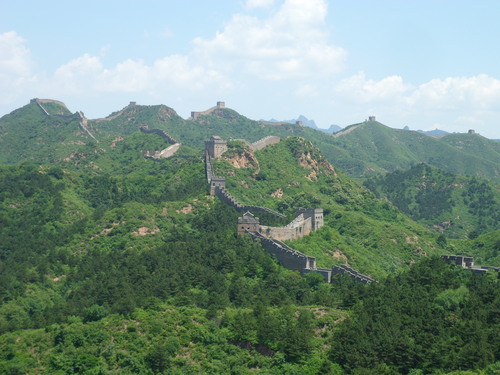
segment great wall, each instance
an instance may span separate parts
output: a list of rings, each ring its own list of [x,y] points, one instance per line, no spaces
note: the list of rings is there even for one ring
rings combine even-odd
[[[170,146],[160,151],[144,151],[143,154],[146,157],[156,159],[163,159],[168,158],[172,156],[177,152],[181,145],[181,143],[179,143],[169,134],[165,131],[160,129],[150,129],[146,126],[141,126],[140,131],[147,134],[156,134],[160,136],[166,140],[170,145]]]
[[[483,265],[474,265],[474,258],[472,257],[460,255],[442,255],[441,257],[446,263],[459,266],[465,269],[470,270],[478,274],[482,274],[486,273],[490,270],[492,270],[500,273],[500,267],[487,266]]]
[[[287,269],[298,271],[304,274],[311,272],[316,272],[322,275],[325,282],[331,283],[335,275],[340,274],[346,275],[359,282],[364,283],[375,282],[372,278],[357,271],[346,265],[332,265],[331,269],[317,267],[315,257],[311,257],[291,248],[281,241],[299,239],[320,228],[324,225],[322,208],[303,208],[298,210],[295,218],[288,224],[282,227],[276,227],[261,225],[258,217],[254,216],[252,212],[263,212],[285,219],[284,215],[266,207],[251,205],[243,205],[228,192],[225,186],[225,177],[215,176],[211,159],[219,157],[228,150],[227,141],[213,135],[205,144],[205,165],[207,182],[210,187],[210,195],[215,196],[239,212],[243,212],[243,216],[238,218],[237,229],[238,235],[249,235],[255,240],[260,242],[261,246],[277,259],[280,264]],[[155,134],[165,139],[171,145],[160,151],[144,151],[142,156],[154,159],[164,159],[173,156],[182,145],[163,129],[150,129],[146,126],[141,126],[140,131],[146,134]],[[56,100],[34,98],[29,102],[36,104],[46,116],[77,119],[80,127],[85,133],[97,142],[98,141],[87,128],[87,119],[81,111],[71,114],[50,114],[42,104],[47,103],[54,103],[69,111],[64,103]],[[441,258],[448,264],[456,265],[479,274],[483,274],[491,270],[495,271],[500,274],[500,267],[474,265],[473,257],[458,255],[442,255]],[[252,152],[280,142],[280,138],[276,136],[267,136],[255,142],[251,143],[243,139],[228,139],[243,142]],[[192,112],[190,120],[195,120],[201,115],[211,114],[214,110],[225,108],[225,102],[217,102],[216,106],[202,112]],[[355,129],[358,125],[333,136],[339,136]],[[123,110],[110,118],[98,120],[110,120],[120,115]],[[277,123],[269,122],[269,124],[280,125],[289,123]],[[135,106],[136,102],[130,102],[129,106]],[[371,116],[369,121],[375,121],[375,117]],[[303,125],[299,121],[296,125]]]
[[[89,130],[87,126],[87,119],[81,111],[78,111],[74,114],[65,115],[61,114],[50,114],[43,105],[42,103],[52,103],[56,104],[65,108],[69,111],[64,103],[56,100],[48,99],[43,99],[35,98],[30,100],[30,103],[36,104],[42,111],[46,116],[49,116],[65,118],[73,118],[77,119],[80,129],[86,133],[90,137],[97,142],[99,142]]]
[[[291,248],[281,241],[299,239],[324,226],[323,208],[303,208],[298,210],[295,218],[288,225],[281,227],[276,227],[260,225],[259,218],[252,213],[259,212],[266,212],[282,218],[286,216],[265,207],[240,204],[227,190],[225,184],[225,177],[215,176],[212,159],[220,157],[228,149],[226,141],[217,136],[212,136],[205,144],[205,161],[207,182],[210,187],[210,195],[218,197],[223,202],[239,212],[243,212],[243,216],[238,218],[238,227],[237,231],[239,235],[249,234],[252,238],[260,242],[263,248],[276,258],[281,265],[288,269],[298,271],[302,273],[316,272],[321,274],[327,283],[332,282],[332,277],[338,274],[344,274],[359,282],[366,283],[375,281],[368,276],[364,275],[345,265],[338,266],[334,265],[330,268],[319,268],[316,264],[316,259]],[[280,141],[278,137],[267,137],[252,144],[244,142],[248,146],[256,145],[260,149]]]

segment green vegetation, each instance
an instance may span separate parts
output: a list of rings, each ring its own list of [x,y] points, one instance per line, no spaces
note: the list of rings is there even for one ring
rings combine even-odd
[[[438,230],[447,236],[466,238],[471,232],[483,233],[500,228],[500,189],[491,183],[474,178],[458,176],[424,164],[420,164],[406,171],[396,171],[387,175],[366,180],[363,184],[379,197],[383,197],[389,200],[403,212],[413,219]]]
[[[445,250],[436,244],[436,235],[408,219],[392,206],[378,199],[366,189],[358,185],[347,176],[334,169],[311,143],[301,138],[289,138],[254,153],[242,150],[240,145],[230,149],[220,160],[213,163],[217,175],[226,176],[226,185],[231,194],[244,204],[256,204],[266,206],[288,214],[289,221],[293,217],[297,209],[303,207],[323,207],[325,214],[325,227],[308,236],[290,243],[292,247],[304,253],[316,257],[320,266],[329,268],[333,264],[343,264],[347,262],[360,271],[378,279],[412,263],[423,254],[441,254]]]
[[[466,183],[462,189],[450,194],[468,201],[460,210],[474,210],[467,240],[446,238],[409,219],[398,207],[380,199],[329,163],[336,151],[327,144],[341,140],[297,125],[265,125],[246,119],[230,109],[219,109],[194,121],[183,120],[167,106],[129,106],[103,120],[87,122],[96,142],[81,131],[75,117],[47,116],[32,103],[0,119],[0,331],[0,373],[11,374],[346,374],[377,374],[490,375],[500,371],[499,280],[495,272],[482,275],[447,265],[433,255],[448,253],[475,255],[476,264],[499,265],[500,235],[493,222],[497,190],[481,180],[458,177],[419,165],[411,175],[418,182],[418,168],[444,186]],[[236,235],[237,212],[208,196],[201,145],[212,134],[255,141],[266,135],[294,136],[254,153],[237,141],[229,142],[230,150],[213,164],[218,174],[226,176],[229,191],[243,203],[263,205],[285,213],[290,221],[299,207],[323,207],[326,226],[290,246],[317,258],[319,266],[346,263],[378,280],[368,286],[337,275],[333,284],[325,284],[319,274],[301,275],[283,268],[253,240]],[[143,151],[167,148],[164,138],[138,131],[141,125],[165,130],[183,144],[175,157],[159,161],[143,158]],[[405,193],[410,207],[423,217],[446,213],[449,196],[437,188],[426,193],[435,203],[431,211],[418,209],[418,192]],[[54,101],[43,105],[52,114],[69,114],[67,109]],[[262,214],[261,222],[276,225],[285,223]],[[477,144],[459,144],[459,136],[449,147],[467,149]]]
[[[465,134],[451,134],[440,138],[436,138],[416,132],[389,128],[377,122],[369,122],[361,124],[350,132],[336,138],[332,137],[328,140],[310,138],[320,148],[331,163],[353,177],[368,177],[401,169],[407,169],[416,164],[424,163],[432,165],[451,173],[472,176],[500,182],[500,144],[477,135]]]
[[[394,277],[390,277],[380,284],[373,283],[365,290],[365,294],[353,308],[351,318],[339,326],[332,339],[331,358],[353,373],[366,374],[432,373],[440,368],[444,371],[489,368],[483,373],[492,374],[500,369],[499,364],[489,366],[498,357],[500,348],[498,310],[500,299],[497,278],[482,277],[469,272],[447,266],[440,260],[431,258],[423,261],[413,267],[407,272]]]

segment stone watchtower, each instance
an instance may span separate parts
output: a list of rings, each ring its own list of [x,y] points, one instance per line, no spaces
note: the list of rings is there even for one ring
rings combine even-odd
[[[225,189],[225,179],[226,178],[222,177],[213,176],[210,181],[210,194],[211,196],[215,196],[216,188]]]
[[[259,230],[260,225],[259,218],[254,216],[253,214],[247,211],[243,216],[238,218],[238,228],[237,232],[240,236],[246,233],[246,231],[254,232],[258,232]]]
[[[316,231],[324,225],[323,213],[323,209],[321,208],[315,208],[317,209],[309,208],[302,208],[297,211],[297,215],[303,214],[304,218],[304,219],[311,218],[312,231]]]
[[[205,141],[205,148],[208,152],[210,158],[216,158],[223,154],[228,149],[227,146],[227,142],[220,137],[218,136],[211,136],[211,137],[209,141]]]

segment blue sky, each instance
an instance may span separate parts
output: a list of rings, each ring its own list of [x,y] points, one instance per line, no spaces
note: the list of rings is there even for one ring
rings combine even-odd
[[[192,110],[203,110],[225,100],[227,106],[252,119],[289,119],[304,115],[325,128],[332,124],[343,126],[362,121],[371,115],[390,127],[430,130],[434,128],[462,132],[472,129],[489,138],[500,138],[500,49],[498,45],[500,0],[241,0],[197,1],[193,0],[139,1],[56,1],[0,0],[0,117],[25,104],[33,97],[60,99],[65,102],[71,111],[81,110],[90,118],[103,117],[133,101],[143,104],[165,104],[186,118]]]

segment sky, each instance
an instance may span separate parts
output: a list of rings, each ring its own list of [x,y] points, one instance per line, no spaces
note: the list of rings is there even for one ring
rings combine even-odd
[[[379,122],[391,127],[430,130],[437,128],[451,132],[466,132],[471,128],[485,137],[500,139],[500,49],[498,43],[500,32],[500,0],[186,0],[140,1],[0,0],[0,117],[27,104],[32,97],[62,100],[73,113],[81,109],[89,119],[104,117],[133,101],[145,105],[166,104],[186,119],[192,111],[204,111],[222,100],[230,108],[252,119],[292,119],[302,115],[314,120],[319,127],[327,128],[332,124],[345,126],[363,121],[373,114]]]

